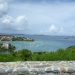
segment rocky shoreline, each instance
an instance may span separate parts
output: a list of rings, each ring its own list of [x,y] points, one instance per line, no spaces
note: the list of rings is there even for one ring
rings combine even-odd
[[[75,75],[75,61],[27,61],[25,62],[0,62],[0,75]]]

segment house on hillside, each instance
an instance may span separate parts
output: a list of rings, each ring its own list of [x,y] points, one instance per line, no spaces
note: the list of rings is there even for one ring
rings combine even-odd
[[[7,50],[9,47],[9,46],[8,42],[4,42],[6,43],[3,43],[2,47],[6,48]]]

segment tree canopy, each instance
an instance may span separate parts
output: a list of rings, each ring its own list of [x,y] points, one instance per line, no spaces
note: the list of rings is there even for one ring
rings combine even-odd
[[[8,62],[12,61],[10,62],[15,61],[60,61],[58,60],[62,61],[61,60],[67,61],[65,60],[69,61],[70,60],[75,60],[75,46],[71,46],[65,49],[58,49],[58,50],[54,52],[55,51],[48,52],[44,51],[46,52],[41,51],[39,52],[31,52],[31,51],[27,49],[23,49],[16,52],[12,51],[9,52],[11,53],[5,54],[0,53],[0,62]]]

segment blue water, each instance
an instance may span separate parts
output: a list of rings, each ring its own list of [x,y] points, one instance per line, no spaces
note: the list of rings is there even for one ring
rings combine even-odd
[[[49,35],[45,36],[33,35],[14,35],[17,36],[23,37],[32,38],[36,40],[33,42],[19,41],[12,42],[12,41],[8,43],[10,43],[16,46],[16,50],[14,51],[17,51],[23,49],[28,49],[32,51],[32,52],[45,51],[49,51],[47,52],[51,51],[55,51],[60,48],[64,48],[64,49],[70,46],[75,45],[75,37],[68,37],[70,39],[64,39],[67,38],[67,36],[47,36]]]

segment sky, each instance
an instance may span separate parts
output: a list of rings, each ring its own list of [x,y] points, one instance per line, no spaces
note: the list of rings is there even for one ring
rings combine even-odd
[[[52,35],[70,35],[75,36],[75,0],[0,0],[0,33],[22,34],[37,34]]]

